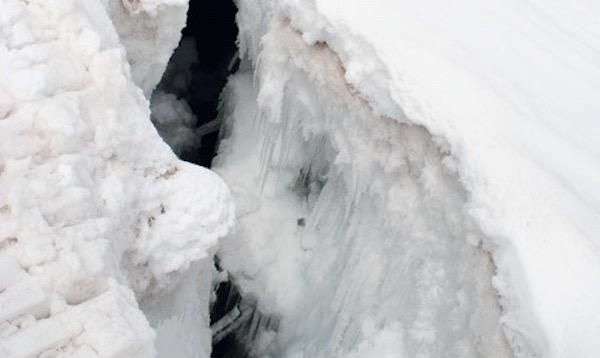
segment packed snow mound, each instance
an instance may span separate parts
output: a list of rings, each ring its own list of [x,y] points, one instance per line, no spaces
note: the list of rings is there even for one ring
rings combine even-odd
[[[204,345],[211,343],[207,316],[210,287],[210,265],[217,240],[226,234],[232,224],[233,216],[228,190],[220,178],[208,170],[179,161],[158,135],[150,120],[149,104],[130,74],[131,48],[115,29],[111,11],[118,3],[89,0],[32,1],[2,0],[0,7],[0,357],[150,357],[154,355],[155,334],[146,317],[157,327],[164,320],[180,322],[184,310],[166,309],[182,290],[178,282],[190,280],[189,273],[205,275],[193,281],[206,286],[184,296],[194,298],[195,321],[188,332]],[[137,5],[154,4],[156,8],[153,19],[162,22],[161,10],[175,4],[185,13],[184,2],[135,1]],[[120,29],[134,25],[141,15],[134,11],[128,17],[118,16]],[[153,42],[138,44],[145,56],[153,56]],[[173,38],[159,46],[164,53],[178,42]],[[153,298],[146,316],[137,304]],[[211,347],[205,345],[203,354],[197,352],[190,356],[207,356]],[[164,66],[157,63],[153,70],[159,72]]]
[[[234,77],[225,98],[230,137],[223,143],[217,165],[236,196],[240,226],[220,253],[226,268],[237,273],[242,289],[257,296],[263,310],[282,315],[281,329],[269,350],[288,357],[344,356],[448,356],[595,357],[600,355],[600,291],[596,283],[600,277],[600,174],[597,118],[600,114],[599,4],[588,2],[542,1],[489,3],[472,0],[433,3],[416,0],[349,1],[315,0],[239,0],[240,53],[250,59],[254,80]],[[507,343],[503,343],[494,325],[501,325]],[[262,150],[253,150],[253,140],[263,141]],[[256,224],[266,221],[278,222],[273,228]],[[234,175],[240,167],[247,176]],[[255,127],[259,132],[246,139]]]

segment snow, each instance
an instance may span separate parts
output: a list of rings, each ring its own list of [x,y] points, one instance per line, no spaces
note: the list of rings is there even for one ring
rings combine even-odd
[[[162,295],[147,296],[141,303],[142,308],[151,322],[157,322],[156,329],[157,334],[156,347],[158,357],[181,357],[186,358],[209,357],[211,350],[211,343],[212,333],[207,323],[211,321],[208,316],[208,303],[210,299],[214,266],[212,260],[202,260],[193,264],[187,272],[178,287],[166,296]]]
[[[195,128],[197,120],[189,106],[185,100],[176,97],[176,95],[158,90],[153,93],[151,101],[152,120],[163,139],[172,149],[175,153],[179,155],[187,151],[190,151],[199,147],[201,141],[201,137],[197,135]]]
[[[600,9],[595,4],[538,3],[521,5],[517,2],[490,5],[468,0],[456,7],[448,5],[429,9],[415,1],[397,3],[385,1],[367,18],[357,21],[356,12],[363,14],[360,1],[341,9],[331,1],[321,1],[318,10],[358,32],[378,51],[382,62],[388,64],[392,79],[391,95],[415,122],[422,124],[449,142],[465,186],[471,193],[470,211],[487,235],[500,246],[495,258],[499,271],[497,280],[510,291],[504,293],[507,326],[523,332],[533,351],[542,356],[595,357],[600,350],[596,337],[600,329],[600,292],[592,285],[600,276],[600,264],[598,246],[598,177],[598,147],[593,143],[600,129],[594,122],[600,111],[598,96],[598,41],[587,34],[598,33],[597,15]],[[392,25],[373,26],[371,21],[392,11],[402,17]],[[422,113],[408,110],[404,104],[416,100]],[[422,41],[426,38],[436,38],[434,42]],[[522,310],[527,316],[517,317]],[[400,41],[406,46],[395,46]],[[513,306],[519,311],[511,312]]]
[[[232,78],[224,100],[229,131],[215,166],[229,184],[238,207],[239,229],[226,240],[220,254],[225,268],[232,272],[247,295],[257,295],[260,310],[282,316],[280,330],[269,352],[274,356],[304,357],[357,356],[438,356],[594,357],[600,355],[600,291],[595,284],[600,276],[598,162],[599,73],[598,7],[594,2],[512,1],[492,3],[467,0],[452,3],[413,1],[339,1],[239,0],[240,52],[249,59],[248,72]],[[306,227],[297,224],[306,217]]]
[[[200,136],[215,130],[218,120],[196,129],[196,119],[179,91],[188,91],[187,75],[198,52],[191,43],[181,45],[182,58],[167,75],[170,88],[154,91],[180,38],[188,5],[186,0],[0,0],[0,357],[209,357],[211,341],[208,312],[213,286],[215,252],[247,302],[256,301],[258,311],[277,322],[277,332],[252,321],[249,352],[258,357],[579,357],[600,357],[600,234],[600,176],[597,117],[600,112],[600,5],[592,1],[508,0],[502,2],[391,0],[237,0],[241,66],[223,93],[223,140],[213,167],[220,174],[178,160],[176,155],[198,146]]]
[[[212,284],[212,260],[218,240],[228,232],[233,222],[233,208],[227,187],[220,178],[209,170],[179,161],[150,122],[149,102],[146,97],[157,83],[173,48],[177,45],[187,6],[183,1],[135,1],[140,8],[130,14],[120,1],[73,0],[37,1],[2,0],[0,4],[0,273],[0,357],[143,357],[170,356],[163,344],[189,346],[188,357],[206,357],[210,354],[209,303]],[[180,333],[175,338],[169,336],[176,328]]]
[[[111,19],[120,39],[121,44],[125,47],[131,68],[131,74],[134,81],[144,92],[145,96],[149,98],[152,92],[161,79],[163,73],[181,37],[181,31],[185,25],[188,4],[188,0],[103,0],[107,5]]]
[[[199,56],[196,47],[196,43],[192,37],[182,38],[179,45],[173,54],[159,84],[150,99],[151,113],[151,119],[160,135],[178,156],[196,151],[201,147],[203,133],[205,126],[198,127],[198,120],[188,102],[192,88],[193,69],[197,64]]]
[[[4,119],[9,114],[12,109],[14,105],[14,102],[11,95],[5,90],[1,88],[0,89],[0,119]]]
[[[258,308],[265,314],[281,318],[275,342],[265,351],[273,356],[297,357],[372,356],[379,353],[394,356],[440,356],[445,352],[450,356],[509,356],[499,322],[500,311],[491,285],[492,267],[487,255],[478,246],[478,233],[462,213],[465,196],[454,177],[440,164],[443,156],[432,142],[430,135],[421,128],[378,119],[362,101],[348,92],[343,81],[324,75],[336,67],[335,59],[327,49],[306,47],[293,30],[276,27],[263,40],[258,94],[252,87],[252,76],[248,73],[235,76],[226,91],[225,120],[229,129],[221,146],[221,152],[213,166],[231,186],[238,210],[237,233],[224,241],[219,253],[222,265],[230,271],[245,295],[258,297]],[[254,123],[255,113],[262,103],[265,113],[276,114]],[[282,91],[281,107],[268,107]],[[240,168],[251,175],[239,177]],[[367,135],[357,137],[358,128]],[[260,225],[271,221],[277,225]],[[470,235],[473,245],[465,241]]]

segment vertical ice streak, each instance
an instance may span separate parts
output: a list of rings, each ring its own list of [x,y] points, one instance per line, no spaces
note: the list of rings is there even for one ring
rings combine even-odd
[[[260,57],[253,74],[241,74],[232,78],[225,97],[226,115],[232,129],[215,168],[238,192],[238,200],[246,202],[252,197],[259,201],[251,210],[241,213],[239,232],[227,240],[220,254],[224,264],[248,294],[258,298],[258,309],[281,317],[278,333],[267,347],[267,352],[282,357],[327,357],[338,356],[367,357],[387,352],[394,356],[439,357],[513,356],[503,336],[496,291],[491,286],[493,266],[487,253],[478,246],[480,234],[464,213],[466,194],[455,175],[444,165],[445,155],[423,127],[402,124],[392,118],[377,115],[364,99],[355,93],[339,74],[340,60],[326,44],[307,45],[296,30],[285,21],[274,21],[261,43]],[[241,179],[234,173],[238,163],[244,163],[249,178],[258,177],[258,186],[250,179]],[[258,125],[262,130],[255,132],[247,130]],[[271,220],[272,225],[263,226],[264,220]],[[249,143],[263,143],[253,149]],[[260,113],[256,124],[253,113]]]

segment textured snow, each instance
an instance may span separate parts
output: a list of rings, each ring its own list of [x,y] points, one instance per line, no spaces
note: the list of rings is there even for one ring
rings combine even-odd
[[[181,36],[181,31],[185,25],[188,0],[102,0],[107,6],[115,28],[119,36],[121,43],[126,49],[127,57],[131,67],[131,74],[134,81],[143,90],[145,95],[149,98],[153,90],[159,82],[172,54],[178,43]]]
[[[600,77],[598,7],[594,2],[534,1],[477,2],[363,1],[238,0],[241,53],[250,59],[253,73],[232,79],[226,98],[228,136],[216,165],[231,187],[237,202],[240,227],[227,241],[221,253],[225,267],[236,274],[244,291],[257,296],[262,310],[282,316],[281,329],[270,351],[274,356],[304,357],[357,356],[439,356],[595,357],[600,354],[600,298],[599,203],[598,127]]]
[[[195,149],[199,147],[202,138],[196,132],[196,128],[197,119],[186,101],[177,97],[176,95],[158,90],[153,93],[151,102],[152,120],[161,136],[176,154],[180,154],[186,151]]]
[[[525,1],[319,0],[237,0],[241,71],[231,78],[223,96],[224,137],[215,166],[230,188],[213,172],[179,161],[167,143],[178,153],[198,145],[198,136],[213,130],[217,121],[197,130],[189,106],[174,93],[154,91],[179,40],[187,9],[187,0],[0,0],[0,357],[208,357],[211,340],[208,312],[213,276],[212,258],[216,250],[247,300],[256,299],[259,311],[279,321],[277,332],[256,330],[251,354],[266,357],[518,357],[600,357],[600,219],[600,176],[597,117],[600,113],[600,6],[592,1],[531,0]],[[186,89],[187,62],[174,72],[172,89]],[[153,93],[153,120],[165,137],[163,142],[150,120],[149,101]],[[234,216],[230,190],[236,204],[237,229],[230,233]],[[181,47],[195,57],[195,48]]]
[[[228,189],[219,177],[207,170],[178,160],[150,122],[149,104],[138,84],[147,92],[156,84],[177,41],[185,16],[185,1],[134,1],[138,8],[128,12],[120,1],[69,0],[45,1],[1,0],[0,7],[0,357],[154,357],[156,340],[159,353],[165,356],[164,344],[185,345],[194,351],[181,357],[207,357],[211,349],[208,313],[212,258],[217,242],[232,226],[233,212]],[[168,337],[174,329],[182,332],[175,337]]]
[[[225,117],[230,128],[214,167],[230,185],[238,208],[238,232],[224,242],[219,255],[222,263],[233,275],[245,294],[258,297],[259,308],[266,315],[281,317],[278,336],[266,352],[274,356],[332,357],[339,356],[440,357],[509,356],[499,321],[500,309],[491,285],[492,267],[488,256],[478,247],[478,233],[463,215],[465,195],[454,176],[441,165],[444,157],[423,128],[405,125],[375,117],[363,101],[348,92],[344,81],[329,75],[337,65],[335,57],[324,48],[307,48],[295,31],[277,26],[263,38],[258,95],[252,87],[252,76],[247,73],[233,77],[226,92]],[[269,107],[278,93],[284,93],[279,107]],[[265,116],[256,124],[257,105]],[[236,175],[241,169],[250,176]],[[260,225],[272,221],[277,225]]]

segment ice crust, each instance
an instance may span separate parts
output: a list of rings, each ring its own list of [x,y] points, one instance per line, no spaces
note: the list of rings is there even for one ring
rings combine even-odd
[[[212,260],[217,241],[232,227],[233,211],[228,189],[219,177],[208,170],[178,160],[150,122],[149,104],[138,84],[148,93],[157,82],[178,39],[188,5],[183,1],[134,1],[140,7],[130,11],[119,1],[71,0],[1,0],[0,5],[0,357],[154,357],[156,340],[160,356],[170,356],[163,346],[185,346],[191,351],[178,357],[209,357],[210,339],[208,313]]]
[[[600,291],[595,283],[600,277],[598,198],[599,173],[596,117],[600,114],[597,4],[553,1],[483,3],[469,0],[451,3],[414,1],[347,1],[239,0],[240,52],[249,59],[246,73],[233,77],[226,91],[225,120],[230,125],[215,166],[229,184],[237,202],[239,226],[220,251],[224,266],[235,274],[244,292],[257,297],[262,310],[281,317],[280,331],[266,352],[274,356],[297,357],[443,357],[597,357],[600,353]]]

